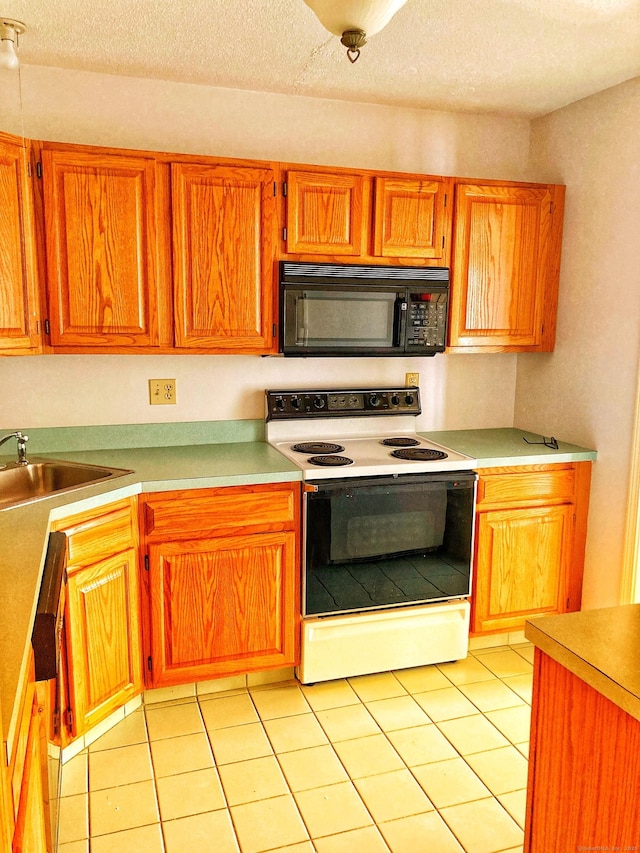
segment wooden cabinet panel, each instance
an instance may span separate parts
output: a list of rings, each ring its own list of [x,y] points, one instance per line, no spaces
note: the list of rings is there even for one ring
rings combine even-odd
[[[453,271],[451,301],[450,346],[534,351],[552,350],[554,341],[559,265],[559,235],[561,231],[564,187],[505,184],[462,184],[456,186]]]
[[[543,465],[479,470],[471,624],[473,634],[523,629],[525,618],[546,613],[560,613],[580,609],[591,467],[590,461],[561,465]]]
[[[296,537],[293,532],[278,532],[239,537],[171,542],[151,546],[149,556],[152,621],[151,651],[154,686],[191,681],[220,675],[295,664],[296,651],[293,630],[296,602],[295,589]]]
[[[173,218],[175,340],[176,346],[248,352],[265,352],[273,349],[273,284],[275,253],[275,175],[272,169],[173,163],[171,167]]]
[[[502,468],[491,474],[491,469],[483,471],[478,487],[478,506],[484,509],[492,506],[519,505],[525,499],[528,505],[553,501],[571,501],[574,497],[576,482],[574,466],[549,465],[537,467],[527,466],[527,470],[521,471]]]
[[[425,258],[444,260],[446,243],[451,225],[448,203],[449,182],[445,180],[413,179],[396,177],[375,177],[374,216],[374,254],[383,257],[410,258]]]
[[[21,143],[8,135],[0,133],[0,355],[36,353],[42,350],[39,332],[39,311],[36,281],[35,241],[31,190],[27,173],[27,152]]]
[[[539,507],[490,511],[479,515],[477,530],[477,580],[474,593],[476,614],[481,617],[481,629],[504,630],[520,627],[524,613],[528,616],[564,610],[564,581],[568,573],[568,560],[571,544],[573,508],[570,504],[548,507]]]
[[[137,542],[137,523],[135,507],[128,498],[97,511],[93,509],[55,523],[54,528],[67,534],[67,562],[70,568],[75,568],[90,565],[105,555],[111,555],[127,549]]]
[[[22,772],[12,849],[12,853],[52,853],[48,840],[48,820],[45,810],[45,778],[44,774],[45,758],[43,752],[41,732],[42,724],[38,702],[35,698],[27,710],[29,722],[27,743]]]
[[[362,174],[350,173],[331,173],[289,170],[287,174],[287,226],[286,249],[288,253],[333,256],[360,256],[366,252],[363,228],[364,183]]]
[[[565,853],[576,850],[637,850],[640,834],[640,813],[637,800],[640,787],[637,759],[640,749],[640,723],[609,700],[541,651],[536,648],[524,853]]]
[[[46,144],[42,151],[48,291],[52,345],[88,347],[150,346],[158,344],[158,312],[156,221],[156,165],[153,159],[97,150],[91,153]]]
[[[131,549],[69,574],[68,578],[66,628],[71,670],[70,689],[75,721],[75,735],[83,732],[139,693],[142,687],[141,658],[139,636],[139,602],[137,576],[137,553]]]
[[[155,539],[178,535],[185,536],[205,535],[212,533],[229,535],[240,530],[246,533],[289,528],[298,524],[299,503],[296,493],[288,483],[263,486],[229,487],[161,493],[145,498],[143,513],[144,532]]]

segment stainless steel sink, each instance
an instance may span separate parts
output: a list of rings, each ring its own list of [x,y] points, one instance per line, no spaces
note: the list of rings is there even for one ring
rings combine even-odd
[[[33,459],[27,464],[12,463],[0,466],[0,510],[31,502],[132,473],[131,470],[56,460]]]

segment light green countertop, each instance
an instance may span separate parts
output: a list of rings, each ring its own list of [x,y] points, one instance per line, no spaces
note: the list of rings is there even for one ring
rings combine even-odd
[[[526,621],[525,636],[543,652],[640,722],[640,604],[634,604],[538,618]]]
[[[425,437],[435,442],[458,452],[477,459],[477,467],[505,467],[517,465],[526,465],[588,461],[596,460],[597,455],[594,450],[559,441],[557,450],[547,447],[542,444],[528,444],[524,439],[541,443],[543,436],[516,428],[489,428],[473,430],[428,431],[420,433]]]

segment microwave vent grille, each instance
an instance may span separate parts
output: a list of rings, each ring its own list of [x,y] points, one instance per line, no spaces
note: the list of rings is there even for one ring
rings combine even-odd
[[[378,280],[383,281],[397,280],[406,282],[437,281],[445,283],[449,281],[449,269],[445,267],[403,267],[381,266],[317,264],[309,263],[292,263],[282,262],[282,273],[285,280],[289,277],[296,278],[303,276],[314,278],[354,279]]]

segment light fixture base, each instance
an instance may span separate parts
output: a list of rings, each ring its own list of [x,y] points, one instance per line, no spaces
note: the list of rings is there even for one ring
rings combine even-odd
[[[365,45],[367,41],[365,32],[359,29],[353,29],[343,32],[341,39],[341,43],[347,48],[347,56],[351,63],[355,63],[360,55],[360,48]]]
[[[2,38],[5,38],[4,32],[5,28],[12,30],[19,35],[23,34],[27,29],[25,24],[16,20],[0,16],[0,33],[2,34]]]

